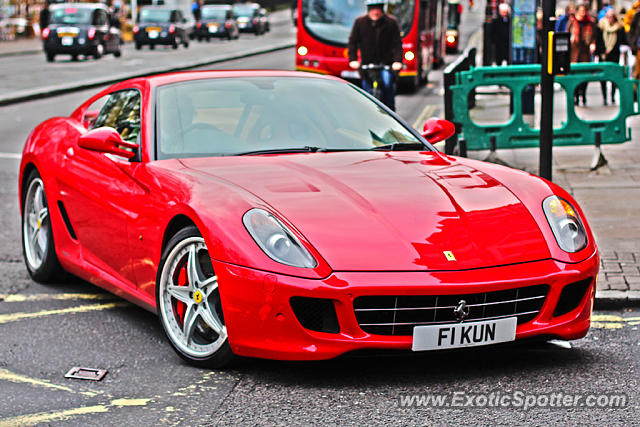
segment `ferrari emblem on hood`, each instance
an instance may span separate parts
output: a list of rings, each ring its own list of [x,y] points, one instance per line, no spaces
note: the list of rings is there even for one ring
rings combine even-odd
[[[445,256],[448,261],[456,261],[456,259],[454,255],[451,251],[443,251],[443,252]]]

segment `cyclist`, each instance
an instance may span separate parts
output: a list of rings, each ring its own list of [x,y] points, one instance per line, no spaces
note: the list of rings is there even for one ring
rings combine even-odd
[[[354,69],[359,69],[362,64],[370,64],[391,66],[392,70],[397,72],[402,69],[402,44],[399,26],[395,18],[385,13],[384,8],[388,0],[364,0],[368,10],[366,14],[361,16],[356,19],[353,25],[348,42],[349,66]],[[381,72],[381,101],[391,109],[395,111],[395,76],[386,66]],[[361,71],[363,89],[373,94],[373,86],[368,74]],[[361,61],[358,61],[358,48],[360,51]]]

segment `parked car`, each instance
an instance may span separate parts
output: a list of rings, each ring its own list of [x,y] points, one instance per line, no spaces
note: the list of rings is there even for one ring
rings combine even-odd
[[[230,39],[235,39],[239,37],[239,30],[231,5],[207,5],[202,7],[201,12],[201,20],[196,24],[195,33],[195,37],[200,41],[205,39],[208,41],[213,37],[218,37]]]
[[[77,59],[79,55],[92,56],[97,59],[106,53],[113,53],[115,57],[120,57],[122,50],[122,36],[118,21],[113,19],[108,10],[103,4],[91,3],[63,3],[50,6],[50,25],[42,30],[43,47],[46,55],[47,61],[52,62],[57,54],[70,54],[73,60]]]
[[[154,49],[156,45],[170,45],[176,50],[181,43],[187,49],[189,45],[188,28],[188,21],[183,15],[181,10],[175,8],[159,6],[150,6],[141,8],[138,24],[133,27],[135,48],[139,50],[145,45],[149,45],[150,49]]]
[[[266,30],[265,21],[261,16],[260,11],[260,5],[257,3],[238,3],[233,5],[233,11],[236,18],[238,27],[241,32],[248,32],[257,35],[263,34]]]
[[[579,339],[589,331],[599,265],[598,247],[583,212],[570,194],[552,182],[508,167],[439,153],[431,144],[452,136],[456,127],[446,120],[428,119],[419,133],[385,106],[356,87],[337,78],[295,71],[194,71],[138,78],[118,83],[95,94],[66,117],[54,117],[35,127],[26,141],[20,166],[18,199],[22,218],[22,245],[27,271],[35,281],[58,283],[65,270],[158,314],[160,326],[178,355],[194,365],[219,368],[241,356],[288,360],[329,359],[355,350],[443,350],[531,339]]]

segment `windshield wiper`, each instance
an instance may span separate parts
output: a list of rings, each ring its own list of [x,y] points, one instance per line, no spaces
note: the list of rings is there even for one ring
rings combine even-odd
[[[408,151],[412,150],[419,149],[427,150],[428,149],[424,144],[417,142],[417,143],[398,142],[379,146],[371,149],[377,151]]]
[[[299,153],[312,152],[323,151],[324,149],[320,147],[310,146],[306,146],[304,147],[296,147],[273,149],[269,149],[257,150],[240,153],[234,154],[238,156],[247,155],[275,154],[280,153]]]

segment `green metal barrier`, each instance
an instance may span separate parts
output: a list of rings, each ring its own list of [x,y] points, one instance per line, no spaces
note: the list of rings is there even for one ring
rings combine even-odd
[[[523,121],[522,108],[522,93],[527,86],[540,84],[540,64],[531,65],[513,65],[501,67],[476,67],[456,74],[456,84],[451,87],[453,102],[453,122],[460,126],[468,149],[473,150],[491,149],[493,139],[497,148],[526,148],[539,146],[539,129],[532,128]],[[627,67],[612,63],[571,63],[571,72],[567,75],[555,77],[555,81],[562,86],[566,94],[567,118],[559,128],[554,128],[554,146],[583,145],[592,145],[596,139],[596,133],[600,134],[602,144],[622,143],[631,140],[631,133],[626,124],[626,118],[640,113],[634,99],[634,92],[639,81],[628,78]],[[577,87],[583,82],[611,81],[619,88],[619,110],[617,116],[610,120],[586,121],[578,118],[574,109],[574,94]],[[496,125],[478,125],[470,117],[468,103],[469,93],[481,86],[502,86],[511,89],[513,113],[508,123]]]

